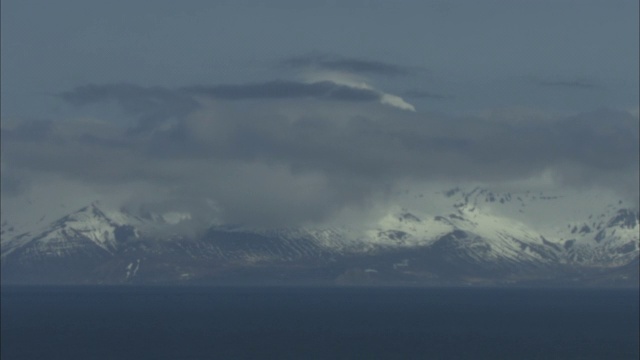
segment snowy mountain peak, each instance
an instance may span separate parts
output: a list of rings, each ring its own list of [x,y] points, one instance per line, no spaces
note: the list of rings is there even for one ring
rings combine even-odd
[[[125,219],[125,215],[119,214],[116,221],[101,209],[98,202],[94,202],[54,221],[49,224],[15,236],[2,236],[2,256],[4,257],[20,247],[31,246],[34,252],[49,255],[63,256],[88,246],[95,246],[104,251],[111,253],[117,246],[117,242],[124,236],[140,237],[138,233]]]

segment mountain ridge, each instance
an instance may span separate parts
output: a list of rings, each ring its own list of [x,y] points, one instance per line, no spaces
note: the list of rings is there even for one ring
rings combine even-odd
[[[170,230],[173,225],[189,219],[188,214],[167,216],[159,213],[144,218],[124,211],[107,211],[95,202],[37,229],[16,233],[6,221],[2,221],[2,279],[9,283],[154,283],[229,282],[253,279],[258,282],[280,279],[283,283],[308,280],[337,284],[516,284],[529,281],[571,281],[587,284],[609,272],[614,282],[632,283],[636,275],[631,264],[639,260],[638,211],[609,203],[601,214],[589,214],[585,219],[566,222],[564,226],[539,230],[521,220],[526,208],[536,201],[562,201],[560,195],[499,193],[479,188],[466,192],[455,187],[441,194],[451,205],[436,215],[403,207],[393,208],[375,223],[358,229],[343,227],[308,228],[253,228],[248,226],[212,225],[197,236],[166,232],[164,238],[158,238],[159,231],[145,231],[153,228]],[[497,204],[515,209],[500,209]]]

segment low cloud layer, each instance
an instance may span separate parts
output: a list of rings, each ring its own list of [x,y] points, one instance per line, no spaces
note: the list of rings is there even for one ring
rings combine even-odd
[[[152,129],[160,123],[170,119],[182,119],[199,107],[198,101],[191,96],[182,92],[160,87],[146,87],[133,84],[119,83],[101,85],[89,84],[61,93],[60,97],[66,102],[75,106],[82,106],[99,103],[115,103],[126,113],[138,118],[137,129]]]
[[[403,111],[379,103],[373,91],[327,83],[268,82],[254,85],[196,86],[173,90],[119,84],[98,86],[89,85],[63,93],[62,98],[74,105],[114,101],[138,121],[125,125],[107,122],[76,120],[3,124],[2,135],[3,173],[11,182],[2,192],[20,191],[31,175],[55,174],[70,180],[102,187],[126,187],[130,184],[145,184],[159,191],[143,200],[164,204],[171,199],[193,199],[211,204],[222,221],[280,225],[293,225],[308,222],[321,222],[346,208],[367,207],[400,183],[459,182],[495,183],[527,179],[551,172],[559,186],[597,186],[616,190],[623,196],[637,199],[638,167],[638,119],[624,112],[602,110],[553,121],[512,123],[484,118],[438,116]],[[150,131],[130,131],[142,128]]]

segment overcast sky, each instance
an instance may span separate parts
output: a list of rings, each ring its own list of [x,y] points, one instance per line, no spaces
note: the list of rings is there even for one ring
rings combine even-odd
[[[551,174],[555,186],[611,190],[632,204],[637,203],[639,74],[638,1],[546,0],[514,1],[114,1],[108,2],[3,0],[1,9],[2,193],[8,197],[26,193],[45,183],[75,184],[90,192],[119,194],[118,201],[189,207],[206,200],[223,220],[280,224],[322,221],[349,207],[367,207],[401,184],[464,183],[500,184],[530,180]]]

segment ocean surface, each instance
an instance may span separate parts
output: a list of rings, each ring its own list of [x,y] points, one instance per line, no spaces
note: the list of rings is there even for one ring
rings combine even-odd
[[[3,287],[1,294],[1,356],[2,360],[23,359],[476,359],[639,359],[639,315],[638,290],[600,290],[437,288],[197,288],[175,287]]]

